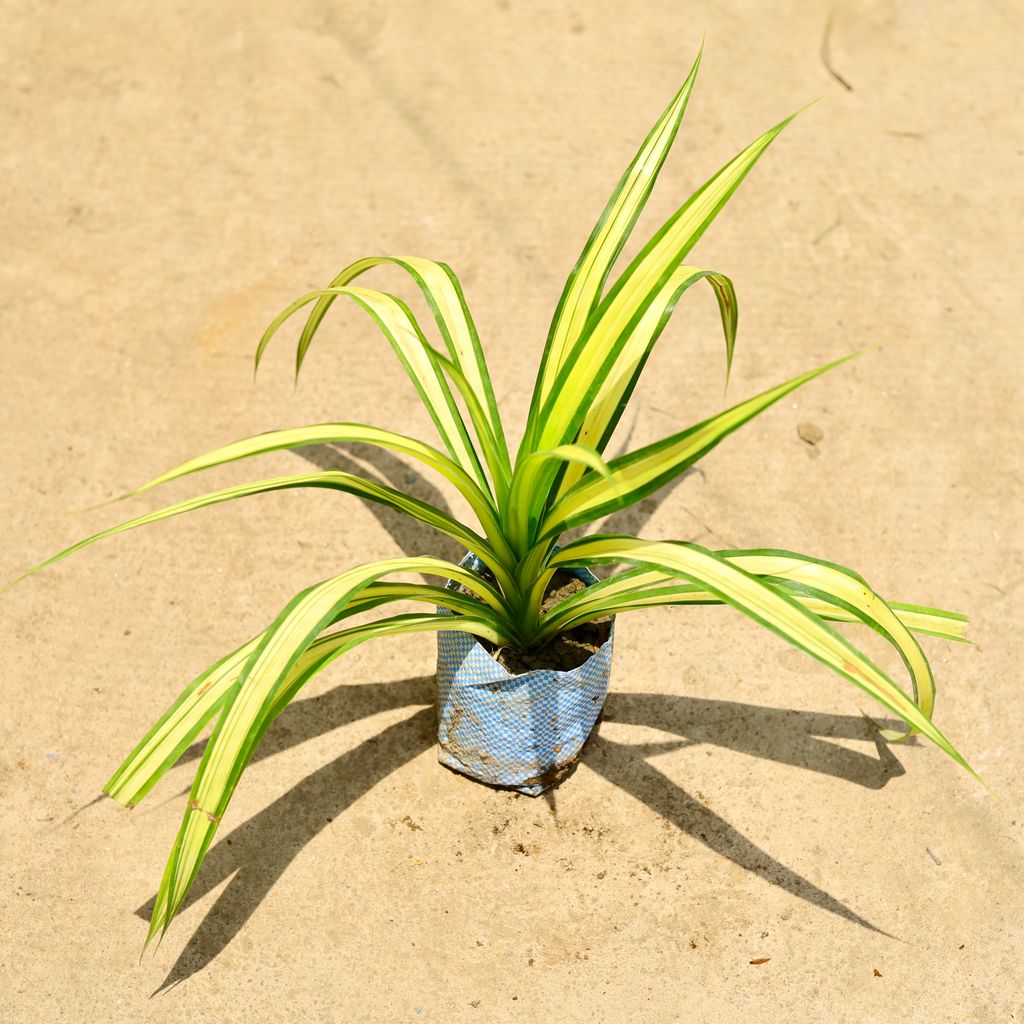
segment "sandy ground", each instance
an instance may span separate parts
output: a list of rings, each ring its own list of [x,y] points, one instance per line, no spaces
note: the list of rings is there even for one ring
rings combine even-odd
[[[156,498],[69,516],[213,445],[275,427],[351,417],[432,436],[383,343],[356,311],[337,310],[292,391],[289,346],[279,343],[253,385],[250,358],[261,328],[289,300],[363,254],[420,253],[452,263],[480,322],[509,424],[521,422],[548,315],[602,202],[709,29],[707,57],[686,124],[643,225],[652,231],[687,192],[765,127],[819,95],[764,160],[694,255],[737,281],[742,313],[731,400],[871,342],[879,349],[812,385],[725,443],[671,493],[648,502],[617,525],[718,547],[784,546],[855,566],[889,597],[955,607],[972,615],[974,647],[927,642],[941,689],[936,719],[991,784],[995,798],[929,745],[878,748],[862,718],[866,697],[734,613],[710,609],[643,614],[621,622],[608,715],[577,773],[546,802],[491,791],[450,774],[434,760],[431,637],[365,646],[313,682],[273,729],[242,783],[188,905],[155,955],[138,962],[147,914],[196,761],[181,764],[134,813],[94,798],[108,775],[180,687],[214,658],[265,626],[295,590],[360,560],[452,547],[343,496],[306,493],[262,497],[111,540],[1,597],[0,1017],[6,1022],[261,1021],[1002,1022],[1024,1015],[1020,671],[1023,562],[1021,539],[1021,8],[1013,3],[838,3],[824,66],[821,49],[829,7],[818,3],[332,3],[298,0],[285,4],[5,4],[2,90],[1,578]],[[642,444],[722,407],[722,361],[712,299],[700,294],[681,306],[637,395],[631,443]],[[165,499],[348,457],[325,451],[280,455],[168,488]],[[422,496],[453,500],[395,462],[375,466]],[[824,433],[813,448],[797,435],[805,422]]]

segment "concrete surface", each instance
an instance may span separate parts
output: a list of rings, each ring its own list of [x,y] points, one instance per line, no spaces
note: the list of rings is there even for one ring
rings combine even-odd
[[[1021,6],[1009,3],[836,3],[824,66],[822,49],[827,3],[388,3],[4,3],[2,201],[2,579],[116,517],[222,484],[309,466],[292,453],[221,471],[115,509],[68,516],[212,445],[275,427],[349,417],[432,436],[383,343],[354,310],[334,313],[293,393],[289,346],[279,342],[254,386],[249,361],[261,327],[293,297],[366,253],[417,253],[447,260],[459,271],[483,332],[509,424],[521,422],[545,327],[564,278],[612,184],[687,68],[706,25],[708,52],[686,124],[642,226],[652,231],[687,192],[770,123],[819,95],[756,170],[694,255],[735,278],[743,308],[731,400],[870,342],[881,349],[814,384],[728,441],[676,489],[619,524],[721,547],[781,545],[855,566],[890,597],[954,607],[972,615],[974,647],[927,643],[941,687],[936,719],[989,781],[996,798],[925,744],[878,750],[861,718],[861,694],[735,614],[708,608],[636,615],[621,623],[608,718],[579,770],[548,803],[492,792],[441,769],[432,748],[431,637],[366,646],[316,680],[275,727],[241,785],[190,901],[156,954],[138,962],[145,920],[196,762],[180,765],[133,814],[95,796],[114,767],[191,675],[267,623],[298,588],[360,560],[448,546],[342,496],[301,493],[260,497],[109,541],[2,596],[0,1018],[12,1022],[247,1021],[997,1022],[1022,1019],[1021,601]],[[644,443],[722,406],[722,359],[711,297],[697,294],[681,306],[637,395],[632,444]],[[429,485],[388,461],[376,468],[429,496]],[[797,432],[809,422],[824,434],[812,448]]]

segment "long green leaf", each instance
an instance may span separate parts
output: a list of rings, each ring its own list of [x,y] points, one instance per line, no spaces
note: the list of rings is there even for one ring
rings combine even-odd
[[[427,354],[455,385],[464,402],[484,454],[485,461],[491,474],[495,495],[499,505],[506,501],[511,475],[511,471],[504,439],[496,437],[489,424],[487,411],[481,403],[480,396],[455,362],[430,349]]]
[[[347,297],[369,314],[385,336],[420,396],[446,447],[457,464],[472,477],[482,489],[487,489],[488,484],[474,447],[448,385],[437,362],[436,353],[425,337],[409,307],[394,295],[360,287],[333,287],[312,292],[295,301],[275,319],[265,333],[257,350],[257,366],[268,341],[284,321],[305,305],[326,297]]]
[[[627,611],[667,605],[719,605],[725,603],[712,593],[695,584],[680,584],[677,577],[655,570],[638,569],[617,574],[563,600],[544,616],[540,643],[586,622]],[[961,643],[970,643],[966,636],[967,616],[945,610],[889,600],[888,605],[903,624],[914,633]],[[837,622],[862,622],[860,616],[834,602],[811,596],[783,579],[765,580],[775,588],[783,591],[818,617]],[[719,556],[729,559],[733,553],[729,551],[718,551]]]
[[[267,631],[248,660],[228,699],[199,766],[184,819],[166,868],[151,921],[149,938],[166,928],[186,896],[241,775],[259,739],[294,690],[296,672],[305,680],[300,661],[309,651],[322,629],[369,583],[393,572],[424,572],[446,576],[451,564],[432,558],[398,558],[357,567],[303,591],[290,602]],[[484,621],[438,614],[403,617],[398,626],[387,620],[335,633],[333,656],[371,637],[420,629],[458,628],[473,631],[497,642],[499,638]]]
[[[727,436],[771,405],[803,384],[852,358],[854,354],[839,359],[793,378],[696,425],[609,462],[611,473],[608,477],[592,476],[585,478],[553,508],[538,531],[538,539],[555,536],[567,529],[584,524],[641,500],[679,475]]]
[[[929,720],[933,714],[935,686],[930,666],[920,646],[900,617],[858,574],[845,567],[787,552],[772,550],[736,552],[728,558],[730,562],[757,576],[785,581],[788,594],[799,593],[809,598],[834,605],[850,613],[884,637],[896,648],[908,671],[913,685],[914,702]],[[882,730],[888,740],[906,739],[916,728],[912,722],[910,731],[903,733]]]
[[[858,686],[933,742],[971,773],[977,775],[931,720],[927,713],[905,694],[894,682],[841,635],[786,594],[773,588],[724,558],[696,545],[679,542],[654,542],[625,537],[597,535],[568,545],[551,558],[551,567],[592,562],[625,562],[649,566],[690,579],[806,652]]]
[[[249,736],[247,751],[241,759],[238,775],[274,719],[307,681],[335,658],[368,639],[401,633],[453,630],[467,631],[494,641],[495,635],[486,622],[466,616],[434,615],[402,615],[333,633],[314,641],[299,657],[270,701],[266,713],[255,723]],[[196,797],[199,779],[197,775],[183,823],[171,852],[157,898],[146,943],[159,931],[164,933],[188,892],[219,822],[219,816],[203,812],[193,818],[192,813],[201,810]],[[182,851],[195,858],[190,876],[183,881],[178,877],[178,896],[172,884],[176,867],[180,869]],[[216,729],[206,751],[207,756],[217,738]],[[232,693],[237,697],[237,683]],[[198,839],[198,846],[188,843]]]
[[[342,288],[369,270],[382,265],[394,265],[406,271],[414,280],[427,302],[453,361],[475,396],[483,413],[484,430],[477,426],[478,436],[489,456],[488,461],[496,483],[510,471],[509,455],[488,369],[477,330],[457,277],[448,265],[418,257],[370,257],[358,261],[343,269],[332,281],[328,289],[320,293],[301,333],[296,356],[296,373],[298,373],[319,324],[337,296],[332,290]],[[299,299],[284,311],[265,332],[257,349],[256,365],[276,329],[305,303]]]
[[[733,285],[729,278],[719,273],[682,265],[673,273],[651,303],[618,355],[587,412],[578,434],[578,442],[603,451],[615,429],[653,349],[681,297],[689,287],[701,280],[707,280],[718,301],[726,344],[726,380],[731,369],[738,319],[738,306]],[[583,476],[583,466],[568,467],[559,486],[559,497],[569,490]]]
[[[916,606],[903,607],[886,602],[858,574],[845,567],[785,551],[769,550],[716,552],[716,555],[787,595],[813,614],[828,620],[861,622],[878,632],[896,648],[908,671],[913,687],[915,704],[930,719],[934,704],[934,678],[925,655],[911,633],[916,625],[923,625],[929,633],[962,640],[966,619],[953,613]],[[598,584],[575,597],[589,601],[569,599],[553,609],[543,635],[553,635],[588,619],[646,607],[670,604],[722,603],[716,595],[695,585],[655,586],[672,580],[671,574],[643,572],[623,574],[628,577],[616,586]],[[911,734],[882,730],[884,736],[894,742]]]
[[[134,807],[176,762],[221,706],[251,655],[264,636],[260,634],[203,672],[179,695],[128,756],[104,787],[104,791],[124,806]],[[415,583],[370,583],[331,624],[395,600],[412,600],[446,608],[486,624],[507,642],[512,641],[502,633],[503,619],[480,600],[444,587]],[[461,575],[454,566],[464,583],[476,582],[470,577]]]
[[[610,271],[649,197],[668,153],[675,139],[696,79],[703,51],[703,44],[686,80],[656,122],[613,192],[567,280],[552,320],[534,394],[534,408],[539,409],[547,398],[550,388],[568,353],[577,341],[598,301]]]
[[[457,540],[480,557],[495,576],[506,593],[515,592],[515,584],[503,561],[485,539],[435,507],[380,483],[339,471],[330,470],[316,473],[282,477],[226,488],[166,507],[101,531],[72,545],[27,571],[10,583],[8,587],[83,548],[99,540],[142,526],[198,509],[249,495],[287,489],[307,487],[332,489],[354,494],[395,509],[433,527]]]
[[[531,413],[524,450],[547,449],[575,439],[586,414],[616,362],[618,356],[660,291],[769,145],[792,119],[792,115],[767,131],[712,177],[663,225],[628,266],[594,312],[584,332],[561,364],[543,405]]]
[[[505,472],[510,468],[509,454],[489,372],[476,328],[457,277],[447,264],[434,262],[416,257],[406,257],[395,261],[406,269],[416,281],[432,311],[447,348],[459,372],[469,384],[485,414],[490,431],[490,436],[497,448]]]
[[[213,664],[193,680],[144,736],[102,789],[125,807],[134,807],[173,765],[220,708],[247,661],[260,642],[262,634]]]
[[[318,444],[363,443],[407,455],[437,471],[452,483],[468,502],[479,520],[489,541],[500,551],[503,540],[492,498],[485,492],[453,461],[437,449],[416,439],[364,424],[343,422],[322,424],[267,432],[234,442],[193,458],[126,493],[123,498],[131,497],[186,475],[235,461],[279,450]]]
[[[547,465],[582,465],[595,472],[601,477],[610,478],[611,470],[599,453],[591,446],[579,444],[565,444],[548,451],[534,452],[519,458],[516,465],[507,505],[502,512],[506,535],[517,550],[526,552],[538,525],[537,521],[543,506],[537,499],[538,486]]]

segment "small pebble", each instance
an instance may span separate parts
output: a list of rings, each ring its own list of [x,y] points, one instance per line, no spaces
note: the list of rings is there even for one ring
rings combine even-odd
[[[805,421],[797,425],[797,433],[801,440],[811,446],[815,446],[823,439],[824,435],[823,430],[813,422]]]

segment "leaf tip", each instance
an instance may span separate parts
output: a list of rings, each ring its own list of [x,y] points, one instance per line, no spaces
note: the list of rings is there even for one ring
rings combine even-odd
[[[47,566],[50,561],[45,561],[25,571],[13,579],[0,586],[0,594],[3,594],[12,589],[19,583]]]
[[[135,496],[153,485],[152,482],[130,490],[123,493],[96,503],[76,509],[67,510],[64,515],[71,516],[78,516],[88,514],[120,502]]]

